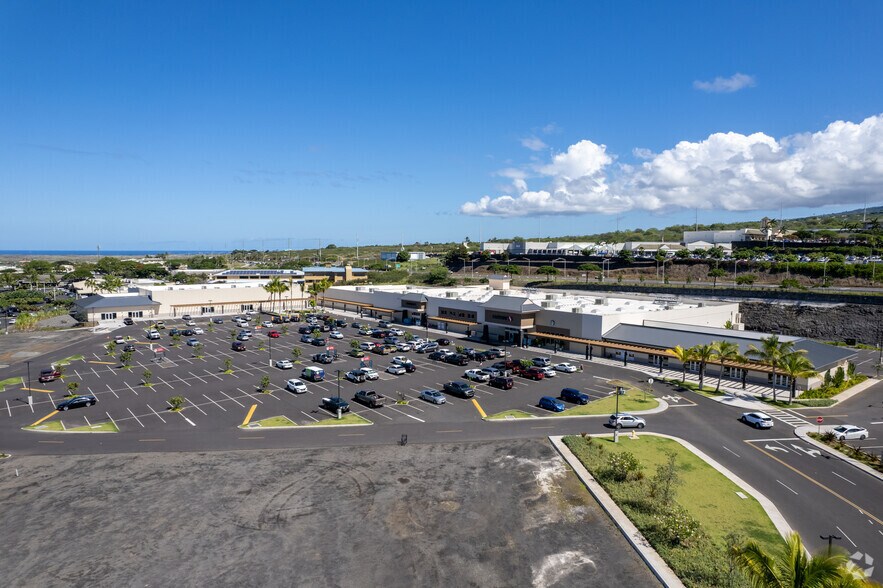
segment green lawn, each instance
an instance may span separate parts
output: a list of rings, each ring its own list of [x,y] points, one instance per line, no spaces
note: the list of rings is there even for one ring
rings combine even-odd
[[[50,421],[46,421],[36,426],[30,426],[21,427],[25,430],[52,431],[57,432],[61,432],[65,431],[61,421],[51,420]]]
[[[517,419],[526,418],[536,418],[535,416],[524,411],[519,410],[509,410],[487,416],[487,420],[504,420],[513,418]]]
[[[239,426],[243,429],[256,428],[289,427],[294,427],[298,424],[287,417],[282,415],[279,415],[252,422],[245,426]]]
[[[648,435],[639,435],[639,439],[621,438],[618,444],[613,443],[612,438],[596,438],[588,440],[580,437],[566,437],[565,442],[593,475],[597,478],[616,502],[645,535],[688,586],[715,585],[708,580],[716,573],[721,573],[721,562],[725,562],[724,546],[726,536],[731,533],[758,541],[765,549],[779,548],[783,541],[766,513],[753,497],[741,498],[735,493],[743,490],[674,440]],[[656,519],[649,511],[655,501],[650,496],[650,479],[654,476],[657,466],[663,464],[672,451],[676,456],[676,466],[681,482],[678,486],[675,501],[699,522],[705,538],[692,541],[686,545],[673,546],[653,539],[652,529]],[[604,475],[610,455],[625,452],[631,452],[644,467],[642,479],[631,479],[626,482],[617,482]]]
[[[341,425],[364,424],[373,424],[371,421],[354,413],[345,413],[340,420],[332,416],[315,422],[307,423],[307,426]]]
[[[119,431],[118,427],[113,422],[108,421],[92,425],[90,426],[86,425],[65,429],[69,432],[80,432],[103,433],[118,433]]]
[[[690,390],[704,396],[711,398],[717,397],[725,395],[725,392],[715,390],[716,383],[716,379],[713,380],[713,384],[709,385],[712,379],[706,377],[705,384],[700,391],[698,383],[687,381],[682,382],[680,379],[669,379],[665,381]]]
[[[12,378],[8,378],[4,380],[0,380],[0,392],[5,391],[5,388],[11,386],[24,386],[23,379],[20,377],[14,377]]]
[[[572,405],[565,403],[569,408],[560,413],[549,412],[549,416],[560,416],[595,415],[614,414],[616,407],[616,395],[611,395],[604,398],[590,402],[585,405]],[[655,408],[659,406],[658,400],[649,394],[634,388],[626,389],[626,394],[619,396],[619,413],[641,411]]]
[[[53,365],[68,365],[74,361],[83,361],[85,356],[81,355],[74,355],[64,358],[53,363]]]

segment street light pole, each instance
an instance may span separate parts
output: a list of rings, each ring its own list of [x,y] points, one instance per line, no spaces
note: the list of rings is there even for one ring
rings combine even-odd
[[[337,399],[340,400],[340,370],[338,369],[336,370],[337,388]]]
[[[832,534],[828,534],[830,535],[824,536],[820,535],[820,538],[828,541],[828,554],[830,557],[832,550],[832,543],[834,539],[839,540],[843,538]]]
[[[615,412],[616,418],[618,421],[619,413],[619,400],[620,392],[623,388],[620,386],[616,386],[614,392],[616,396],[615,403]],[[617,426],[618,422],[614,421],[614,443],[618,443],[619,429]]]
[[[272,336],[271,338],[268,334],[268,351],[269,367],[272,367]]]
[[[26,363],[27,367],[28,389],[28,402],[29,406],[33,406],[32,390],[31,385],[30,369],[30,365],[31,361],[29,359]]]

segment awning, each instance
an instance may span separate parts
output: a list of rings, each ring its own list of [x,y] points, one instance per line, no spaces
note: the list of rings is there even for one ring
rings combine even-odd
[[[432,316],[434,317],[428,317],[427,321],[428,320],[439,322],[449,323],[462,325],[467,326],[471,326],[476,325],[479,323],[448,318],[446,317]]]

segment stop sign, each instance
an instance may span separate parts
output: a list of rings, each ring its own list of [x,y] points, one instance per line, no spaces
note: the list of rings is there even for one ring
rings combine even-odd
[[[818,416],[816,420],[818,424],[822,424],[824,420],[822,416]]]

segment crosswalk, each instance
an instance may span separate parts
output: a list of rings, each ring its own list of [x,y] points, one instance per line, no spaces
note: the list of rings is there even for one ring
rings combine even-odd
[[[796,428],[800,426],[809,425],[810,423],[802,418],[791,412],[783,410],[768,408],[764,408],[763,412],[764,412],[775,419]]]

